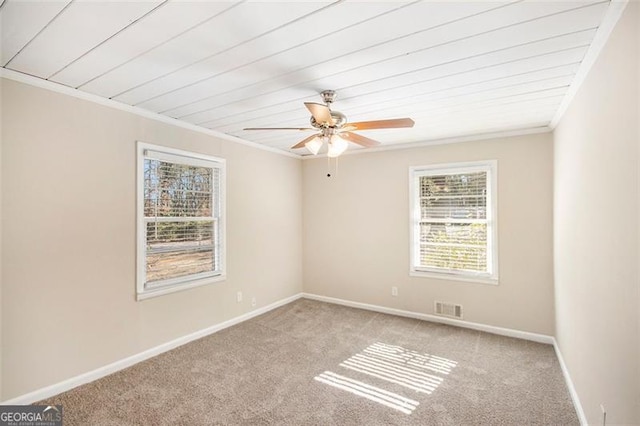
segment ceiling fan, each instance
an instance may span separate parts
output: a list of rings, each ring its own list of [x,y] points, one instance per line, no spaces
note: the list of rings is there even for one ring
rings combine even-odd
[[[414,121],[409,118],[404,118],[348,123],[347,118],[342,112],[332,111],[330,107],[336,97],[336,92],[332,90],[325,90],[320,93],[325,104],[306,102],[304,104],[311,114],[310,123],[312,128],[247,128],[243,130],[286,130],[315,131],[319,132],[304,139],[290,148],[295,149],[306,147],[312,154],[317,155],[326,140],[328,147],[327,156],[336,157],[342,154],[348,147],[348,141],[364,147],[371,147],[381,144],[377,141],[352,132],[354,131],[380,129],[413,127]]]

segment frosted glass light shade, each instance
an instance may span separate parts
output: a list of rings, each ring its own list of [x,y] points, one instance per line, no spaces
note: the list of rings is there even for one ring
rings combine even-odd
[[[336,157],[340,155],[346,151],[348,147],[348,142],[336,135],[332,135],[329,144],[328,157]]]
[[[315,137],[315,138],[305,144],[305,146],[313,155],[317,155],[317,154],[321,148],[323,143],[322,141],[319,137]]]

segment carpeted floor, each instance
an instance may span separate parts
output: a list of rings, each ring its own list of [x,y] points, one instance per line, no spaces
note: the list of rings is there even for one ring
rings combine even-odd
[[[409,425],[579,425],[552,346],[454,327],[302,299],[273,311],[166,353],[104,378],[49,399],[40,403],[63,404],[65,425],[235,425]]]

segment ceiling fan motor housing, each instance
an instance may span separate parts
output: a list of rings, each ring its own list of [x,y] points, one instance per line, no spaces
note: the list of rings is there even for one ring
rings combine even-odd
[[[326,128],[342,128],[347,121],[347,116],[342,113],[338,111],[330,111],[332,117],[335,125],[331,126],[327,123],[318,123],[312,115],[310,119],[310,124],[315,128],[321,129]]]

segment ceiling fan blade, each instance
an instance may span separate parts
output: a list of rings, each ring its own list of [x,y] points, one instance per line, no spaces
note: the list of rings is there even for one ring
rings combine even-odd
[[[253,128],[245,128],[242,130],[292,130],[305,131],[312,130],[310,131],[314,131],[317,129],[311,128],[298,128],[278,127],[273,127],[265,128],[259,127],[255,127]]]
[[[408,118],[400,118],[398,119],[393,119],[370,121],[357,122],[353,123],[349,123],[344,127],[348,127],[351,130],[362,130],[377,129],[394,128],[398,128],[413,127],[415,123],[412,119]]]
[[[316,137],[320,135],[318,134],[314,134],[304,139],[295,145],[291,147],[291,149],[295,149],[304,147],[306,143],[310,141]]]
[[[340,137],[350,142],[360,145],[364,147],[371,147],[375,146],[380,145],[380,142],[351,132],[340,132]]]
[[[331,112],[328,106],[322,104],[310,102],[305,102],[304,104],[311,113],[317,123],[322,124],[326,123],[331,126],[335,124],[333,119],[331,115]]]

